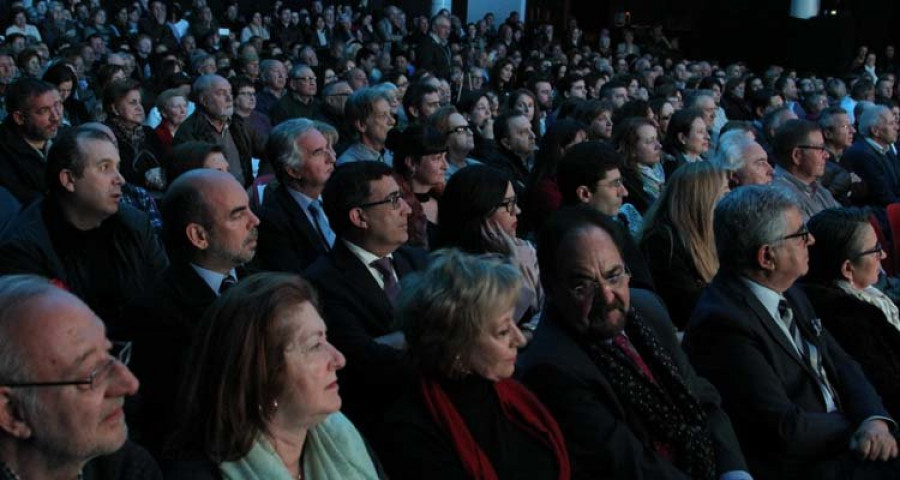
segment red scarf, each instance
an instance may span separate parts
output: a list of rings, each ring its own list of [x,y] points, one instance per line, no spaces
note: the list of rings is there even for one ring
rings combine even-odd
[[[522,429],[538,439],[552,450],[559,466],[559,480],[569,480],[571,475],[568,455],[563,436],[555,420],[550,413],[529,390],[514,380],[506,379],[494,383],[494,388],[506,418]],[[448,396],[435,380],[421,379],[421,389],[426,405],[433,419],[449,433],[466,471],[474,480],[498,480],[497,475],[486,455],[477,444]]]

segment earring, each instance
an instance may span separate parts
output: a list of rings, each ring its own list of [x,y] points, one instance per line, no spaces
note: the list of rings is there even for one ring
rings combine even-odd
[[[471,373],[471,371],[463,365],[463,363],[460,354],[457,354],[454,359],[451,366],[451,371],[455,375],[461,377],[465,376]]]

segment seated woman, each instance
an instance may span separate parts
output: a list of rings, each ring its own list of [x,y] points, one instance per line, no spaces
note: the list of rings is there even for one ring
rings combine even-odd
[[[665,154],[663,165],[666,176],[671,176],[675,170],[685,164],[697,162],[703,160],[702,156],[710,149],[710,136],[701,109],[680,109],[674,113],[670,120],[663,147]]]
[[[713,215],[716,203],[728,190],[728,179],[725,171],[705,162],[684,165],[674,173],[658,201],[647,213],[640,245],[649,266],[658,293],[668,307],[672,319],[679,330],[683,330],[703,290],[717,272],[719,266],[713,234]]]
[[[448,182],[439,202],[439,228],[434,248],[457,248],[471,254],[497,253],[502,255],[519,268],[523,276],[522,288],[515,314],[516,321],[520,323],[529,322],[542,307],[544,294],[539,281],[539,271],[535,248],[528,242],[516,237],[517,218],[521,211],[509,176],[502,171],[483,165],[473,165],[458,171]],[[532,330],[535,325],[528,325]]]
[[[166,185],[161,162],[164,155],[164,149],[154,130],[144,125],[145,115],[141,97],[141,84],[135,80],[127,79],[111,82],[104,91],[103,105],[107,118],[106,123],[114,132],[118,146],[120,158],[120,172],[128,182],[159,194],[165,189]]]
[[[467,255],[455,250],[437,252],[427,270],[405,281],[398,307],[399,319],[408,343],[409,353],[419,371],[419,382],[402,397],[387,416],[384,439],[385,468],[393,479],[487,479],[493,478],[570,479],[570,467],[564,440],[555,419],[531,392],[510,378],[514,371],[518,348],[525,344],[525,339],[515,323],[514,310],[520,283],[518,270],[496,258]]]
[[[345,364],[344,356],[327,341],[325,325],[317,310],[317,299],[311,286],[297,275],[265,273],[243,279],[224,294],[207,311],[198,329],[180,396],[183,415],[169,449],[179,458],[166,465],[166,479],[324,479],[337,480],[382,478],[364,440],[350,421],[339,412],[341,401],[337,386],[337,373]]]
[[[445,173],[448,167],[446,160],[446,140],[435,128],[428,125],[411,125],[401,132],[395,128],[389,133],[386,145],[394,154],[395,177],[405,200],[412,209],[407,226],[409,237],[407,244],[428,249],[436,235],[436,227],[438,223],[438,193],[445,181]]]
[[[188,141],[180,144],[174,148],[171,157],[167,163],[166,174],[166,180],[169,185],[178,177],[182,174],[188,171],[201,168],[206,168],[218,170],[224,172],[228,172],[228,164],[224,154],[224,150],[221,146],[214,144],[196,141]]]
[[[535,155],[535,164],[528,181],[523,206],[528,224],[525,232],[538,231],[546,219],[562,206],[562,194],[559,190],[556,179],[558,165],[566,153],[573,147],[586,139],[586,129],[584,124],[572,118],[565,118],[556,121],[549,127],[545,136],[541,138],[538,150]]]
[[[662,191],[666,178],[661,162],[661,145],[658,139],[656,125],[647,118],[639,117],[625,119],[622,124],[616,127],[613,139],[613,144],[622,155],[623,161],[620,169],[624,184],[628,192],[630,202],[642,215],[658,197]]]
[[[826,209],[810,218],[807,225],[816,242],[809,247],[809,270],[801,285],[826,329],[854,359],[860,363],[866,375],[880,395],[886,408],[895,419],[900,412],[900,314],[896,305],[883,293],[872,285],[878,280],[881,261],[885,255],[865,212],[855,209]]]

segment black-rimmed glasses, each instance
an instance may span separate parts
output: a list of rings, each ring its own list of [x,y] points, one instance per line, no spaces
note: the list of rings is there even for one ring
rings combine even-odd
[[[806,225],[804,224],[801,230],[795,233],[783,236],[780,240],[788,240],[794,238],[801,238],[804,243],[808,243],[810,235],[811,234]]]
[[[377,206],[385,204],[390,204],[392,209],[396,210],[400,208],[402,200],[403,200],[401,192],[395,191],[387,196],[384,200],[373,202],[365,203],[358,206],[360,208],[368,208]]]
[[[874,248],[855,254],[850,257],[851,260],[855,260],[865,256],[875,254],[880,256],[883,251],[884,251],[882,246],[880,242],[876,242]]]
[[[622,265],[620,269],[604,277],[600,280],[588,280],[573,287],[569,290],[576,298],[585,298],[592,297],[605,286],[615,289],[625,286],[627,281],[631,276],[631,273],[627,265]]]
[[[797,145],[796,148],[810,150],[816,150],[822,152],[826,151],[826,147],[823,145]]]
[[[111,358],[93,370],[83,379],[79,380],[40,382],[13,382],[0,384],[0,386],[13,388],[30,387],[44,387],[67,386],[72,385],[77,387],[82,390],[93,390],[95,386],[101,384],[108,376],[117,362],[127,365],[130,360],[132,348],[132,342],[113,342],[113,347],[110,353]]]
[[[450,129],[447,135],[452,134],[458,134],[469,133],[473,132],[472,126],[468,125],[463,125]]]
[[[503,208],[511,215],[515,213],[517,205],[517,195],[507,198],[505,198],[502,202],[498,204],[496,208],[499,209]]]

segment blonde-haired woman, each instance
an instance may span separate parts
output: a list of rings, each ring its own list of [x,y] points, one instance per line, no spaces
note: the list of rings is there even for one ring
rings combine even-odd
[[[701,292],[717,272],[719,267],[713,233],[713,216],[716,203],[729,189],[725,171],[706,162],[685,164],[672,175],[658,200],[646,214],[645,227],[641,240],[641,248],[648,262],[658,292],[668,307],[673,320],[679,329],[684,328]]]

